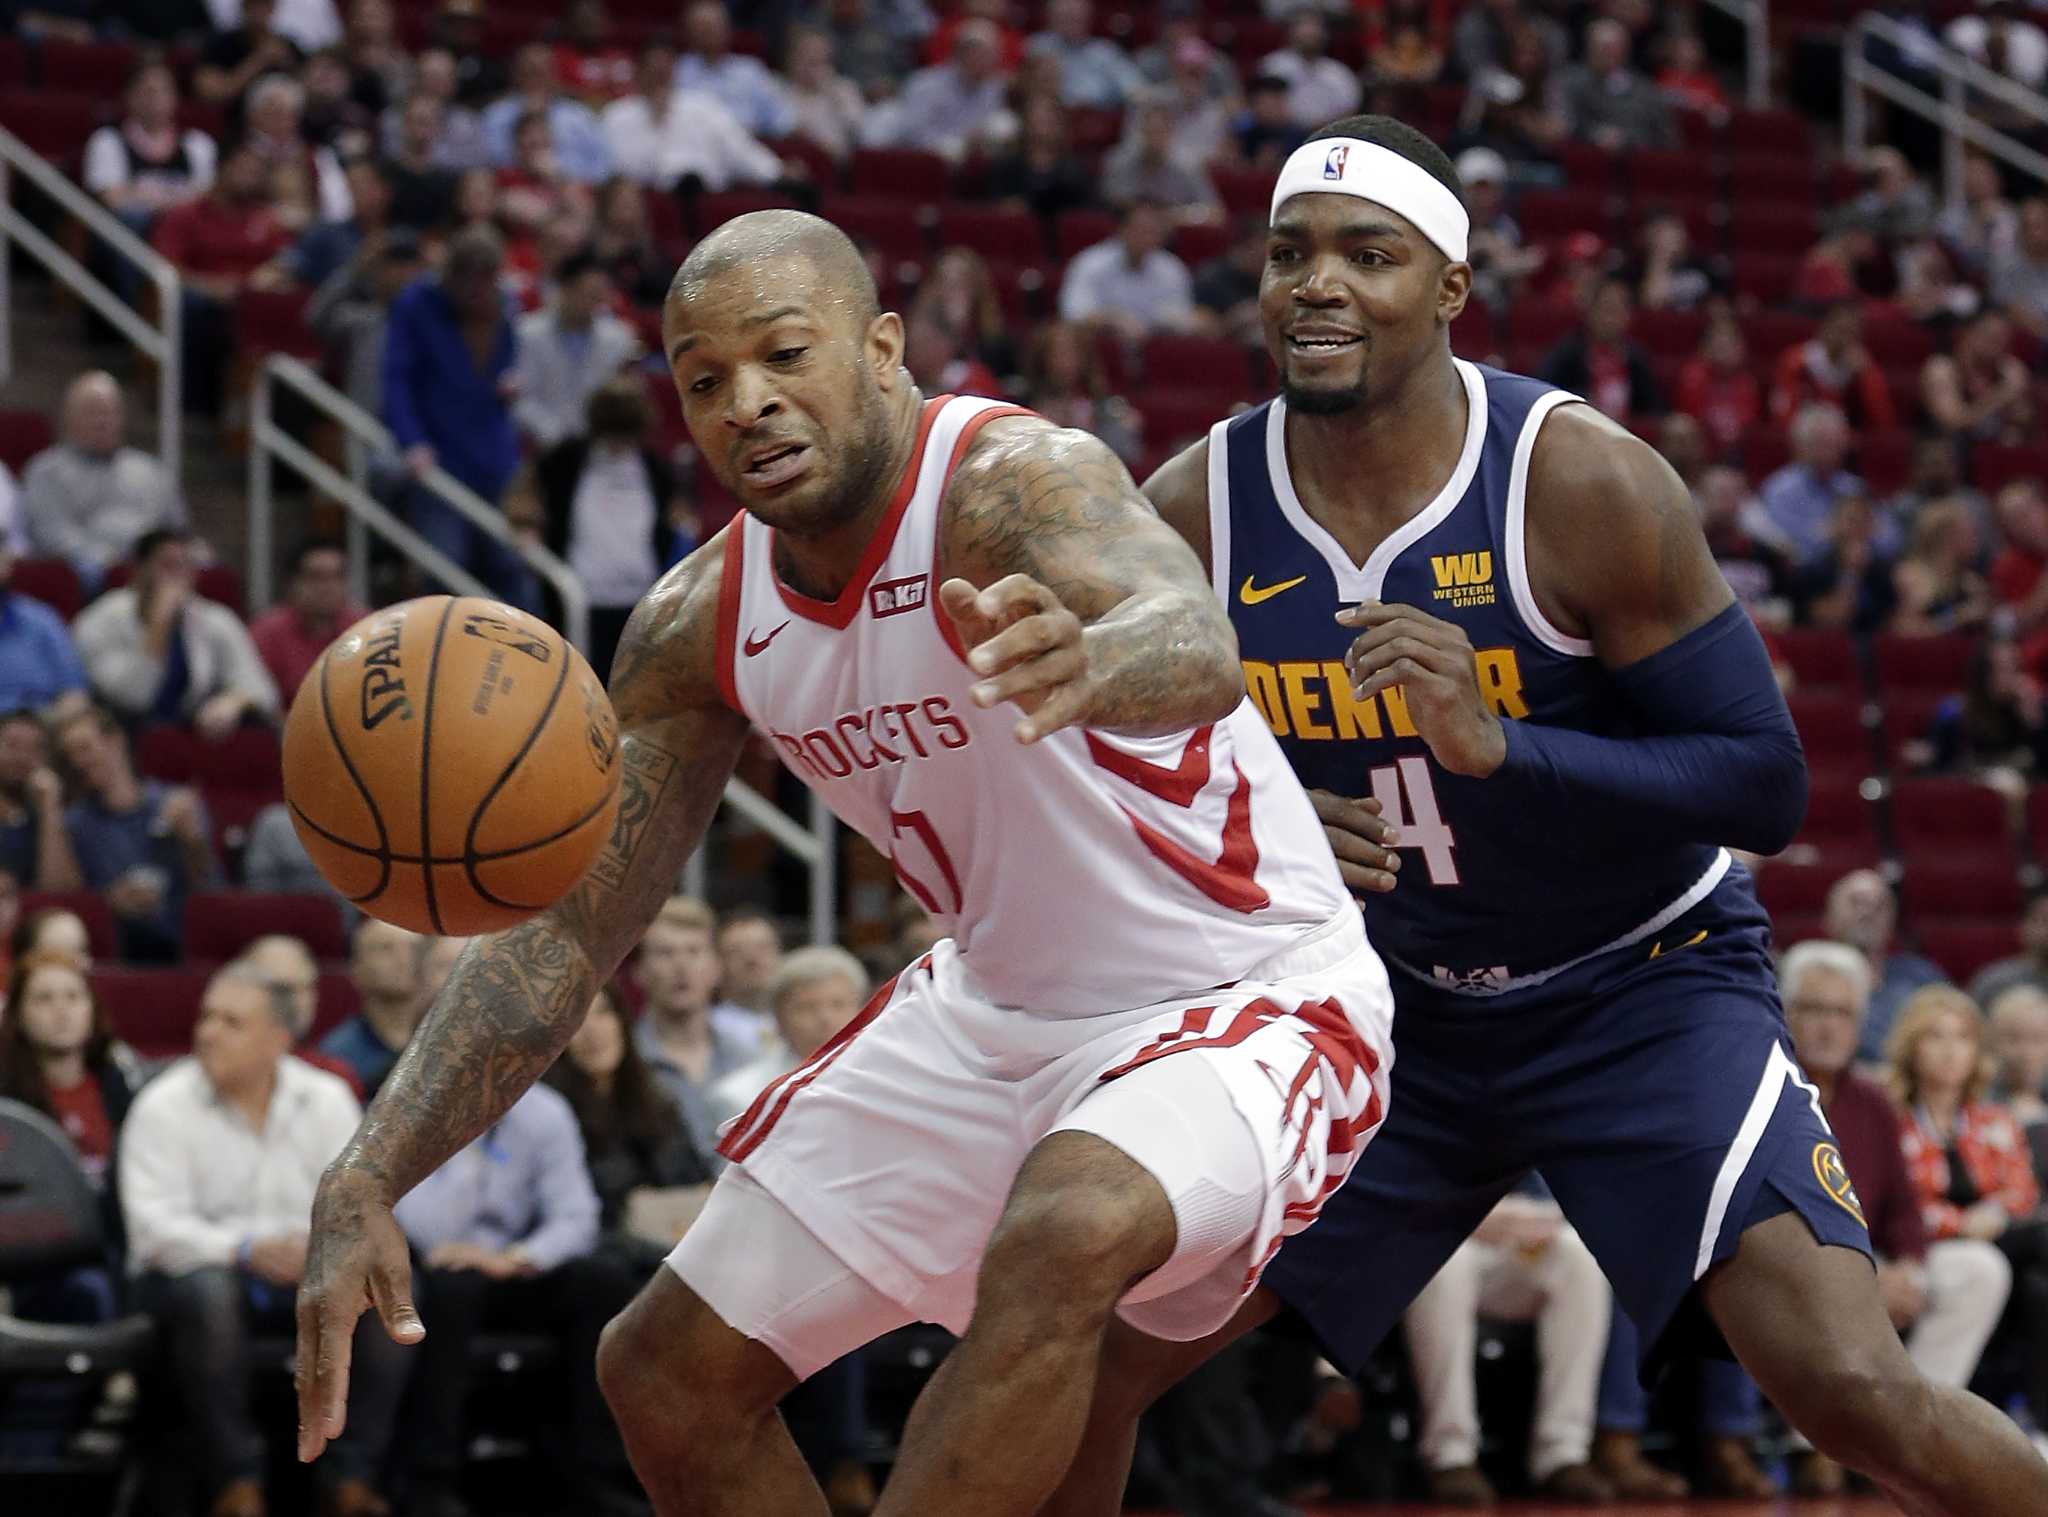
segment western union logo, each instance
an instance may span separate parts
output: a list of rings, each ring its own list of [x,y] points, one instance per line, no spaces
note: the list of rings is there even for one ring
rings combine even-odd
[[[1446,555],[1432,555],[1431,561],[1436,587],[1433,597],[1458,608],[1494,604],[1493,562],[1490,550]]]

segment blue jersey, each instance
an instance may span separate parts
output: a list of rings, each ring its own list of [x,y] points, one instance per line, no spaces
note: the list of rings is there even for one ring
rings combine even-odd
[[[1342,662],[1355,633],[1333,620],[1338,608],[1369,598],[1408,604],[1463,627],[1475,650],[1479,689],[1500,717],[1612,736],[1632,735],[1631,715],[1589,642],[1564,634],[1542,614],[1530,589],[1522,534],[1529,460],[1541,422],[1552,409],[1577,397],[1536,381],[1457,360],[1470,405],[1458,466],[1438,497],[1381,543],[1362,567],[1304,510],[1286,466],[1283,400],[1218,424],[1211,432],[1208,483],[1213,578],[1236,626],[1249,692],[1305,785],[1349,796],[1374,796],[1402,833],[1400,885],[1365,908],[1372,941],[1392,966],[1452,991],[1487,995],[1534,987],[1598,953],[1648,938],[1703,900],[1731,867],[1726,851],[1705,845],[1647,851],[1596,804],[1532,817],[1516,806],[1511,789],[1452,774],[1439,766],[1416,734],[1399,686],[1355,702]]]

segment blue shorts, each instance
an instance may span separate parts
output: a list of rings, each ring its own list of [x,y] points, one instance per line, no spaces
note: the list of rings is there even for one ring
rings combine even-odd
[[[1692,1292],[1701,1275],[1734,1252],[1743,1230],[1787,1210],[1798,1212],[1821,1242],[1872,1252],[1867,1232],[1832,1135],[1790,1052],[1769,951],[1768,924],[1739,865],[1707,898],[1652,939],[1582,964],[1539,986],[1491,997],[1461,996],[1397,972],[1391,1104],[1386,1122],[1314,1226],[1285,1244],[1263,1279],[1307,1325],[1338,1365],[1355,1371],[1496,1201],[1529,1171],[1538,1171],[1603,1268],[1644,1343],[1644,1369],[1677,1352],[1724,1351]]]

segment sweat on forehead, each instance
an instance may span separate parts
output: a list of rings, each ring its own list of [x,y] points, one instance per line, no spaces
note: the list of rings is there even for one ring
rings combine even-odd
[[[723,224],[692,249],[675,276],[667,296],[672,314],[683,315],[712,279],[736,269],[796,258],[808,262],[816,276],[810,298],[837,307],[863,326],[880,314],[880,301],[873,277],[857,248],[845,233],[820,217],[793,210],[770,210],[744,214]]]

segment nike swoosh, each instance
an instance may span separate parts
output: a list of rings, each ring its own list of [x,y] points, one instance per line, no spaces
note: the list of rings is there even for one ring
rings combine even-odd
[[[1305,582],[1308,576],[1302,575],[1262,588],[1254,588],[1253,576],[1247,576],[1240,590],[1240,601],[1247,606],[1257,605]]]
[[[1671,952],[1676,952],[1695,945],[1704,940],[1708,935],[1708,930],[1702,929],[1684,943],[1677,945]],[[1653,959],[1662,955],[1664,950],[1661,940],[1654,944],[1649,957]]]
[[[743,651],[746,657],[756,656],[766,650],[770,644],[790,623],[786,620],[765,636],[758,639],[750,633],[743,644]]]

